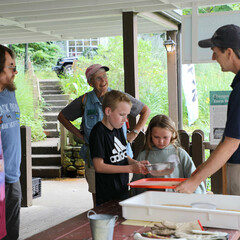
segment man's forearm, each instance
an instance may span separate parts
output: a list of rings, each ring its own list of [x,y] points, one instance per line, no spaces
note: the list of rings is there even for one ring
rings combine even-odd
[[[232,155],[237,149],[239,145],[240,141],[239,139],[229,138],[230,137],[225,137],[224,141],[218,145],[216,149],[210,156],[206,162],[204,163],[193,177],[194,178],[199,182],[203,181],[208,177],[213,174],[221,168],[229,159]]]
[[[58,116],[58,119],[61,124],[69,131],[73,134],[77,136],[78,138],[83,139],[83,135],[80,132],[70,121],[66,119],[64,115],[60,112]]]
[[[194,192],[199,184],[203,181],[208,177],[213,174],[223,166],[229,159],[239,146],[240,140],[238,139],[231,138],[227,137],[225,137],[224,141],[218,145],[218,146],[208,159],[208,160],[198,167],[196,172],[189,178],[185,181],[176,186],[176,190],[177,192],[186,193],[190,193]]]
[[[144,106],[140,113],[140,117],[135,127],[133,128],[139,132],[144,128],[145,124],[146,123],[151,111],[150,110],[147,105],[144,105]]]

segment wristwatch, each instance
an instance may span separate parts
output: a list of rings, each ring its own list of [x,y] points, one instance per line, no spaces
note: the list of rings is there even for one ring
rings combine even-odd
[[[133,133],[137,135],[139,134],[139,130],[138,132],[135,128],[134,130],[132,130]]]

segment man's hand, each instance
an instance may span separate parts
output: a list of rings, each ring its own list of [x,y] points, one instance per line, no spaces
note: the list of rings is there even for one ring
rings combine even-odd
[[[195,191],[199,184],[194,182],[193,178],[192,177],[188,179],[183,182],[182,182],[176,186],[176,187],[175,191],[181,193],[193,193]]]

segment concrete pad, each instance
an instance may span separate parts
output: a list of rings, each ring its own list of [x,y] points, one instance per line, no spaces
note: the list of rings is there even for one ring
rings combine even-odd
[[[24,208],[21,208],[20,223],[20,240],[22,240],[44,230],[49,228],[90,209],[93,207],[92,199],[92,195],[88,191],[88,185],[85,178],[62,178],[58,179],[42,179],[42,196],[35,199],[33,199],[33,206]]]

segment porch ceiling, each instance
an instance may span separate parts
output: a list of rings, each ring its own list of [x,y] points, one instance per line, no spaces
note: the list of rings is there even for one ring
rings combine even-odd
[[[138,33],[145,33],[162,32],[177,29],[177,24],[181,22],[181,16],[175,10],[179,9],[190,8],[195,4],[199,6],[214,5],[238,2],[233,0],[139,0],[7,0],[9,1],[0,0],[0,43],[4,44],[49,41],[86,38],[93,37],[98,37],[122,35],[122,12],[132,11],[138,13]]]

